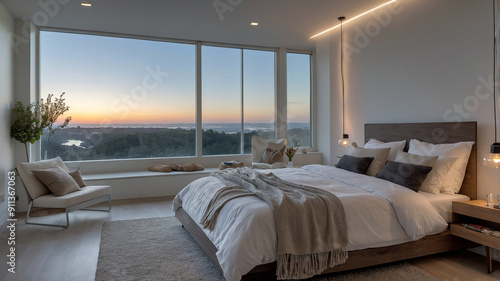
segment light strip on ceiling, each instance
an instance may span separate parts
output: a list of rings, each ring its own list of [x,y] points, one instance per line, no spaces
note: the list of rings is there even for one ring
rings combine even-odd
[[[387,2],[372,9],[362,13],[343,22],[343,24],[345,24],[349,22],[365,15],[383,7],[387,5],[396,1],[398,0],[392,0],[388,2]],[[332,27],[317,34],[310,37],[310,39],[314,38],[330,31],[336,28],[340,27],[341,23],[337,25]]]
[[[93,5],[90,3],[81,3],[81,6],[90,7]]]

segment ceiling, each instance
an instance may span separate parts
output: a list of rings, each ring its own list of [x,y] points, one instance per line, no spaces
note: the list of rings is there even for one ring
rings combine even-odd
[[[15,18],[30,18],[36,25],[52,27],[152,36],[170,38],[238,44],[295,49],[315,50],[315,39],[308,39],[312,35],[338,24],[338,16],[352,17],[388,1],[386,0],[225,0],[59,0],[46,1],[24,0],[0,0]],[[92,7],[84,7],[79,4],[83,2],[92,3]],[[251,26],[250,22],[259,22],[259,26]],[[43,8],[39,3],[52,3]]]

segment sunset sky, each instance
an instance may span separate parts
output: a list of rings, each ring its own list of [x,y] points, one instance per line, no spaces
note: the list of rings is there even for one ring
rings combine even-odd
[[[45,98],[49,94],[53,94],[57,97],[65,91],[66,105],[70,106],[70,111],[64,115],[72,116],[71,124],[148,124],[195,123],[195,90],[195,45],[131,39],[42,31],[40,42],[41,97]],[[202,113],[203,123],[241,123],[241,62],[242,50],[238,49],[202,46]],[[274,52],[243,50],[244,96],[244,123],[268,123],[274,121]],[[309,99],[305,97],[309,90],[308,71],[308,56],[290,54],[288,63],[289,69],[288,93],[289,107],[289,122],[309,122]]]

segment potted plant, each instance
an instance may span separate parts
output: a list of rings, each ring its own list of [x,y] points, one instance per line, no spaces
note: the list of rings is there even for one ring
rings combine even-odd
[[[294,142],[294,145],[290,146],[285,149],[285,153],[287,156],[289,160],[288,165],[289,167],[293,167],[293,163],[292,161],[295,154],[300,146],[300,141],[298,140]]]
[[[25,105],[21,102],[16,102],[12,110],[12,123],[10,133],[10,137],[24,144],[27,160],[27,162],[30,162],[28,150],[28,143],[33,144],[40,139],[45,128],[49,128],[50,133],[53,134],[56,130],[67,126],[72,117],[67,117],[63,124],[54,128],[53,125],[61,114],[69,110],[65,105],[63,97],[64,93],[62,93],[60,97],[52,101],[52,95],[49,95],[45,103],[42,98],[41,102],[36,102]]]

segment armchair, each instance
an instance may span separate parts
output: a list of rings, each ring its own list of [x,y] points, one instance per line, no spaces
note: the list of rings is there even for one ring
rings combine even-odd
[[[75,210],[79,209],[97,211],[111,211],[111,187],[106,185],[100,186],[86,186],[75,189],[78,190],[59,196],[57,196],[51,192],[44,183],[38,179],[32,171],[46,171],[51,168],[58,170],[62,169],[66,173],[70,172],[60,157],[53,159],[27,163],[20,163],[16,170],[21,179],[26,191],[29,203],[28,209],[25,220],[26,224],[31,224],[69,228],[69,212]],[[48,224],[31,222],[29,216],[32,207],[51,208],[60,208],[65,209],[66,217],[66,225],[52,224]],[[87,207],[108,200],[109,206],[108,210],[88,209],[82,209]],[[54,175],[50,180],[56,183],[59,178]],[[84,182],[79,183],[75,180],[76,188]]]

